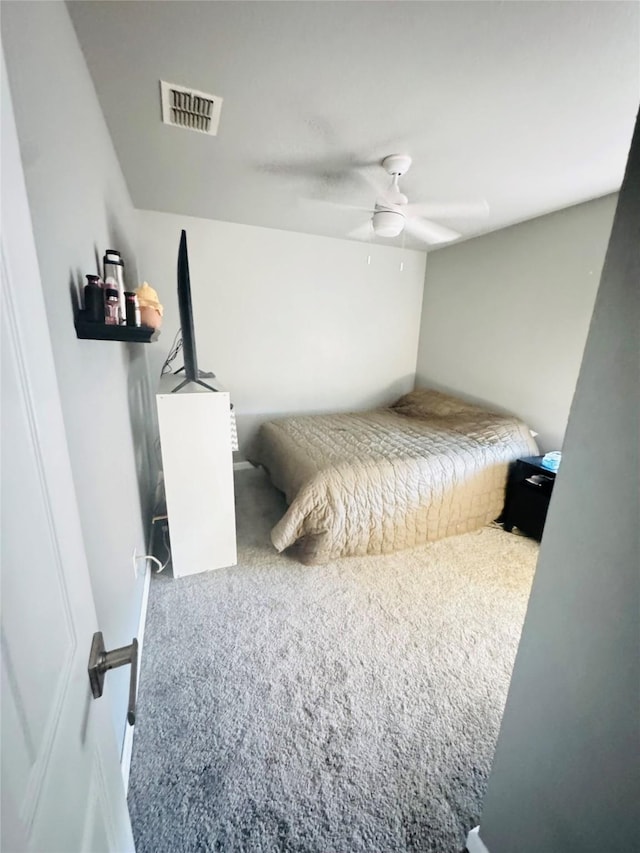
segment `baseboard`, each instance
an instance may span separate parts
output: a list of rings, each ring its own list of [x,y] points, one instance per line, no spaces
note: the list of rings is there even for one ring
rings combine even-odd
[[[145,564],[145,573],[140,615],[137,634],[138,644],[138,685],[139,683],[147,610],[149,597],[151,574],[151,567],[148,561]],[[123,741],[121,757],[121,770],[126,796],[128,789],[132,754],[134,730],[135,726],[131,726],[127,724]]]
[[[255,466],[250,462],[246,460],[235,462],[233,464],[233,470],[235,471],[253,469]]]
[[[488,849],[483,842],[479,835],[480,827],[478,826],[471,830],[468,834],[466,842],[466,850],[470,853],[489,853]]]

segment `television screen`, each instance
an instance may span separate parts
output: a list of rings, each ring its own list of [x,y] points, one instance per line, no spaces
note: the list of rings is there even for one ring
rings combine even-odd
[[[194,330],[187,243],[186,232],[182,230],[179,248],[177,272],[178,286],[178,300],[180,317],[183,355],[185,380],[173,389],[172,393],[180,391],[191,383],[195,383],[211,391],[215,391],[215,388],[203,381],[201,377],[214,377],[213,373],[201,374],[198,369]]]
[[[193,319],[186,231],[182,230],[181,234],[178,257],[177,277],[178,291],[178,299],[182,337],[185,376],[187,381],[198,381],[198,370]]]

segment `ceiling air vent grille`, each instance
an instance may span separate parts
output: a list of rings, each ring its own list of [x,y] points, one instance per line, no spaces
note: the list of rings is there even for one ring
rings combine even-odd
[[[161,81],[162,121],[167,124],[215,136],[218,129],[223,98],[178,85]]]

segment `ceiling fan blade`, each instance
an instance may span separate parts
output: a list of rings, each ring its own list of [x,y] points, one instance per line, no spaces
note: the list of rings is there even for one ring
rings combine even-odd
[[[346,236],[351,239],[366,241],[373,239],[374,235],[373,225],[370,219],[368,221],[349,232]]]
[[[443,203],[433,202],[411,203],[406,206],[405,211],[408,216],[422,216],[430,218],[445,219],[468,218],[483,218],[489,215],[489,206],[485,199],[479,202]]]
[[[367,213],[373,213],[373,208],[369,207],[322,199],[318,199],[306,197],[300,197],[299,200],[300,205],[317,207],[318,206],[335,208],[347,210],[355,210]]]
[[[407,218],[405,222],[405,231],[415,237],[429,244],[435,244],[453,241],[459,238],[461,234],[457,232],[429,220],[416,218]]]

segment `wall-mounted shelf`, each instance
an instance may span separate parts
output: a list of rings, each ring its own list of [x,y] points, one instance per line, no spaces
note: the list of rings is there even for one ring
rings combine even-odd
[[[89,322],[85,320],[81,311],[74,322],[78,339],[88,339],[110,341],[119,341],[143,343],[148,343],[156,341],[160,334],[160,330],[145,326],[136,327],[116,325],[109,325],[102,323]]]

